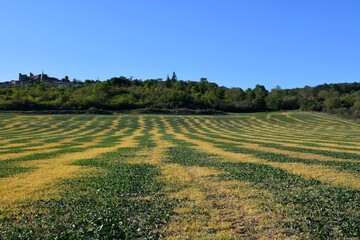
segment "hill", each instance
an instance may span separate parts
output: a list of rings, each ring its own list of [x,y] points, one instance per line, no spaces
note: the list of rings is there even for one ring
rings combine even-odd
[[[105,81],[88,80],[74,84],[57,85],[38,82],[30,83],[24,86],[18,85],[11,86],[7,85],[0,86],[0,110],[20,110],[24,111],[37,110],[78,110],[101,109],[109,111],[122,111],[138,109],[142,109],[159,111],[179,109],[236,112],[253,112],[301,109],[307,111],[320,111],[358,117],[360,116],[360,83],[325,84],[314,87],[308,87],[292,89],[282,89],[278,87],[270,91],[261,85],[256,85],[254,89],[230,88],[220,86],[203,78],[199,81],[191,81],[177,80],[175,72],[171,79],[164,80],[160,79],[152,79],[142,80],[123,77],[114,77]]]

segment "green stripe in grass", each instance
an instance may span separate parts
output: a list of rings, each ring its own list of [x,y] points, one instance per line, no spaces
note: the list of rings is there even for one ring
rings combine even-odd
[[[351,189],[331,186],[315,180],[309,180],[287,173],[286,171],[261,164],[243,163],[233,163],[225,162],[211,154],[200,152],[190,148],[182,147],[175,147],[168,150],[168,162],[191,166],[211,167],[225,172],[220,178],[220,180],[237,180],[251,183],[252,187],[273,193],[274,199],[266,199],[268,204],[264,207],[264,211],[275,211],[283,215],[284,219],[289,219],[281,224],[289,230],[289,235],[293,235],[300,238],[304,237],[313,239],[346,238],[355,238],[360,237],[360,191]],[[278,207],[279,203],[282,207]]]

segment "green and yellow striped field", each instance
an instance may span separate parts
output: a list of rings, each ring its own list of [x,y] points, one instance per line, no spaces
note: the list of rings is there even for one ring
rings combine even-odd
[[[159,239],[360,239],[360,124],[321,114],[297,112],[270,113],[212,116],[132,115],[30,115],[0,114],[0,239],[69,239]]]

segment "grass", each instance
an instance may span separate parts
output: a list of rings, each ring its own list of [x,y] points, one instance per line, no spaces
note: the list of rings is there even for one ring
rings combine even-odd
[[[360,191],[347,188],[335,187],[313,179],[306,179],[289,173],[284,170],[261,164],[237,162],[224,162],[209,154],[184,148],[173,148],[171,152],[170,162],[192,166],[211,167],[224,171],[220,179],[227,180],[237,180],[251,183],[250,187],[261,190],[265,190],[271,193],[272,199],[267,199],[262,195],[253,196],[261,199],[264,204],[263,209],[282,216],[286,221],[280,221],[277,223],[276,230],[283,229],[292,229],[284,232],[288,237],[294,234],[298,236],[303,236],[311,238],[332,238],[358,237],[360,229]],[[270,201],[265,204],[265,200]]]
[[[138,239],[236,239],[240,238],[249,239],[359,239],[360,233],[360,129],[358,124],[340,119],[312,113],[291,112],[219,116],[121,115],[100,116],[96,115],[31,115],[0,114],[0,239]]]
[[[124,158],[132,157],[138,149],[123,149],[121,158],[116,154],[106,154],[101,157],[77,162],[77,165],[102,169],[101,173],[79,179],[67,180],[63,184],[67,190],[62,192],[59,199],[39,200],[23,207],[28,210],[8,216],[2,227],[2,235],[9,239],[30,238],[52,239],[56,238],[95,239],[101,238],[114,239],[131,239],[139,237],[148,238],[157,238],[161,236],[161,227],[169,218],[170,203],[160,191],[162,184],[155,179],[159,173],[155,167],[148,165],[126,164],[122,162]]]

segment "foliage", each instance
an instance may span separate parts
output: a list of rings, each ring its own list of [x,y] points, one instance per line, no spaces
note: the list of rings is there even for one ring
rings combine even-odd
[[[153,166],[144,164],[140,165],[123,163],[124,159],[132,157],[137,149],[128,149],[118,153],[110,153],[98,158],[78,162],[77,165],[101,168],[105,170],[98,174],[84,178],[66,181],[65,185],[68,190],[63,193],[61,198],[57,199],[37,201],[26,207],[28,211],[10,215],[0,225],[0,236],[17,239],[37,238],[42,239],[65,239],[69,238],[84,239],[97,239],[101,238],[112,239],[132,239],[140,237],[144,237],[155,240],[161,236],[160,226],[167,221],[171,208],[171,202],[160,193],[161,183],[155,179],[159,173]]]
[[[152,109],[174,109],[183,108],[196,110],[201,109],[209,109],[230,112],[250,112],[288,110],[300,109],[314,111],[322,111],[356,116],[360,116],[359,110],[360,94],[360,83],[325,84],[314,87],[308,87],[282,90],[279,86],[269,92],[264,86],[257,84],[254,89],[228,88],[219,86],[215,83],[208,82],[207,78],[201,78],[199,82],[178,80],[175,71],[170,79],[169,75],[166,80],[158,79],[148,79],[144,81],[137,79],[127,78],[123,76],[115,77],[103,82],[90,80],[60,87],[38,83],[25,87],[17,86],[4,86],[0,88],[0,110],[83,110],[94,108],[109,110],[123,110],[143,108]]]

